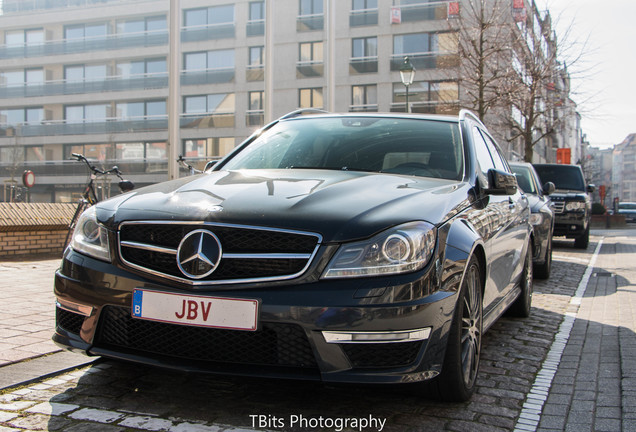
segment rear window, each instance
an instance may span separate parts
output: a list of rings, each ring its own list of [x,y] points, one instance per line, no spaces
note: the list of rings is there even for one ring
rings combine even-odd
[[[581,170],[578,166],[568,165],[533,165],[541,180],[541,183],[551,182],[555,184],[556,189],[579,191],[586,191],[585,182]]]

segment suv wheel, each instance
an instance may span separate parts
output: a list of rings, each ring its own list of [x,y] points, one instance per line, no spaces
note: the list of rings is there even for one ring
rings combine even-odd
[[[550,234],[548,241],[547,249],[545,253],[545,258],[544,263],[535,265],[534,270],[534,277],[538,279],[548,279],[550,275],[552,258],[552,235]]]
[[[510,307],[508,311],[509,315],[516,317],[527,317],[530,315],[533,292],[533,278],[532,247],[529,243],[519,284],[521,291],[520,295]]]
[[[588,247],[589,241],[589,224],[588,226],[584,233],[580,236],[575,239],[575,246],[576,248],[585,249]]]

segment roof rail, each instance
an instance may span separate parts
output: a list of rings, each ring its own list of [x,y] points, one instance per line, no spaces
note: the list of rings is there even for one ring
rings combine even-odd
[[[312,108],[302,108],[304,109],[299,109],[289,113],[279,118],[279,120],[282,120],[294,118],[302,115],[311,114],[325,114],[329,112],[323,110]]]
[[[466,109],[462,109],[459,113],[459,119],[462,120],[466,118],[466,117],[470,117],[475,121],[481,125],[485,127],[483,123],[479,117],[471,111]]]

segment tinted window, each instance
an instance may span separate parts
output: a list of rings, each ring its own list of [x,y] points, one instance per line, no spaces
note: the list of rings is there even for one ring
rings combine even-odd
[[[556,189],[583,191],[586,190],[584,181],[581,170],[578,166],[568,165],[535,165],[534,167],[540,177],[542,184],[549,182],[555,183]]]
[[[358,117],[334,118],[295,119],[281,122],[266,132],[224,165],[223,169],[278,169],[299,168],[378,172],[460,180],[463,175],[463,155],[458,125],[455,123],[405,119]]]
[[[481,170],[484,175],[486,175],[489,169],[496,168],[492,159],[486,143],[478,129],[479,128],[473,127],[473,137],[475,150],[478,162]]]
[[[511,168],[513,172],[516,176],[518,185],[525,193],[534,194],[538,194],[534,184],[531,173],[529,168],[525,166],[517,166],[513,165]]]

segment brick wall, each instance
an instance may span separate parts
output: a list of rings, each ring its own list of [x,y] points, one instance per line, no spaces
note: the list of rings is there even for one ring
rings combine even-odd
[[[0,257],[6,257],[19,255],[48,254],[61,254],[68,229],[68,225],[77,205],[70,203],[0,203]]]

